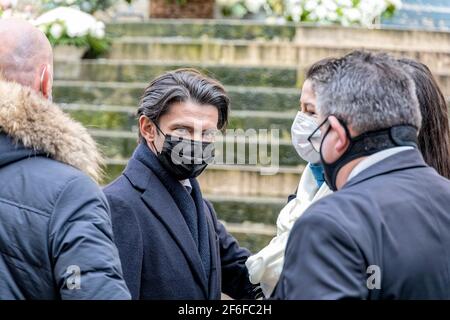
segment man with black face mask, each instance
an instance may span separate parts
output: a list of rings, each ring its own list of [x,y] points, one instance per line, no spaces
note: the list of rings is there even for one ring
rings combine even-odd
[[[320,122],[321,141],[312,140],[316,132],[312,132],[310,141],[315,149],[320,152],[326,182],[333,191],[338,191],[314,203],[297,221],[291,232],[285,254],[285,264],[273,297],[280,299],[449,299],[450,295],[450,231],[450,182],[426,164],[417,148],[417,135],[421,125],[421,116],[413,81],[394,59],[386,55],[357,51],[332,62],[329,75],[316,84],[317,106]]]
[[[114,235],[121,259],[125,279],[133,299],[220,299],[222,291],[235,299],[256,298],[260,293],[259,287],[250,283],[245,263],[250,254],[248,250],[239,247],[237,242],[218,221],[212,205],[203,198],[196,178],[214,158],[214,141],[217,133],[226,126],[229,109],[229,100],[221,84],[193,70],[182,69],[166,73],[152,81],[145,91],[138,110],[140,142],[122,175],[103,190],[110,203]]]

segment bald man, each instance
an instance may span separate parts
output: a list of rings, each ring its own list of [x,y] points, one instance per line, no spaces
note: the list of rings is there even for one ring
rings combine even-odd
[[[29,24],[21,20],[10,19],[0,20],[1,47],[0,45],[0,63],[1,69],[4,79],[16,82],[33,89],[47,98],[51,97],[53,62],[52,49],[50,44],[43,33]]]
[[[130,295],[123,278],[117,249],[114,244],[108,205],[106,199],[96,183],[100,179],[102,158],[86,129],[63,113],[51,100],[52,92],[52,49],[44,34],[26,22],[18,20],[0,20],[0,269],[0,300],[9,299],[129,299]]]

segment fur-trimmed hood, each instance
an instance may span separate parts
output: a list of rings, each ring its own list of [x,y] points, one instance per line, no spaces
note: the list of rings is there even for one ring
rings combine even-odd
[[[17,143],[21,143],[26,147],[46,154],[53,159],[72,166],[84,172],[96,181],[100,181],[103,173],[102,169],[104,162],[95,142],[84,127],[79,123],[73,120],[56,105],[47,100],[31,89],[12,82],[7,82],[0,79],[0,131],[5,133]]]

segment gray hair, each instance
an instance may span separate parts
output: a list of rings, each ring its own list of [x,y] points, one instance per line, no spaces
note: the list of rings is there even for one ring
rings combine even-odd
[[[378,54],[361,51],[355,51],[339,59],[332,61],[333,67],[327,76],[316,82],[317,109],[320,115],[326,117],[333,115],[342,120],[359,134],[366,132],[388,128],[397,125],[410,125],[415,127],[419,130],[421,126],[421,114],[413,80],[394,58],[386,54]]]

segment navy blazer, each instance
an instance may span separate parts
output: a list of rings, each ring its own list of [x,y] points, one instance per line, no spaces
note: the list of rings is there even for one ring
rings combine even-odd
[[[125,280],[133,299],[220,299],[222,291],[235,299],[254,298],[260,291],[249,282],[248,273],[245,262],[250,254],[249,250],[239,247],[238,242],[227,232],[222,224],[218,222],[212,205],[205,201],[205,213],[207,217],[211,257],[211,268],[209,282],[202,275],[202,262],[197,248],[186,223],[174,200],[166,188],[152,170],[138,160],[132,157],[122,175],[104,189],[105,194],[110,204],[115,242],[119,250]],[[199,188],[195,179],[190,179],[193,186]]]
[[[292,230],[287,245],[283,270],[273,297],[280,299],[342,299],[346,298],[369,299],[450,299],[450,181],[425,164],[421,155],[417,150],[407,150],[399,153],[371,166],[353,178],[339,191],[316,202],[298,219]]]

